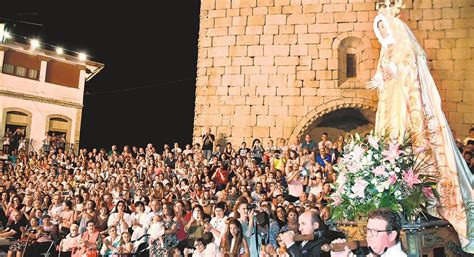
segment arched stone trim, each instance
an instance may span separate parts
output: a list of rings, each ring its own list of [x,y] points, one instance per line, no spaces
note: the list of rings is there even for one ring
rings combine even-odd
[[[67,142],[72,143],[71,138],[72,130],[71,132],[72,124],[72,119],[64,115],[60,114],[51,114],[47,116],[46,117],[46,123],[45,132],[47,132],[49,131],[50,121],[52,118],[60,118],[65,120],[68,122],[68,126],[67,130],[66,137]]]
[[[342,98],[340,99],[334,100],[321,105],[315,108],[302,117],[295,128],[293,130],[290,137],[290,140],[294,138],[300,138],[302,135],[315,120],[331,112],[341,109],[350,108],[370,110],[376,111],[377,103],[375,102],[357,98]]]
[[[30,135],[32,123],[32,112],[28,111],[28,110],[16,107],[6,107],[8,108],[3,108],[3,116],[1,127],[1,136],[3,137],[5,130],[7,118],[7,113],[13,111],[24,113],[26,114],[28,118],[27,117],[28,122],[28,126],[26,126],[25,137],[25,138],[29,138],[31,134]]]
[[[365,82],[369,80],[371,75],[371,71],[374,67],[374,64],[371,58],[371,54],[372,48],[371,41],[367,34],[362,32],[342,32],[333,40],[332,49],[336,50],[337,61],[338,65],[338,86],[341,88],[359,88],[364,87]],[[356,71],[357,75],[353,78],[345,78],[346,60],[346,53],[355,54],[357,65]]]

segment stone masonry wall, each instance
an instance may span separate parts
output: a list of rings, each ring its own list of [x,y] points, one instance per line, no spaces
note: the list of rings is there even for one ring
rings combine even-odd
[[[317,117],[341,108],[361,108],[375,111],[377,103],[376,93],[365,89],[364,84],[373,76],[379,53],[380,46],[372,30],[372,23],[376,13],[375,0],[203,0],[201,5],[194,130],[194,141],[201,143],[200,136],[206,127],[210,127],[216,136],[237,145],[244,141],[250,144],[255,137],[264,140],[282,138],[287,140],[305,133]],[[414,32],[418,40],[425,49],[431,66],[432,72],[443,100],[443,108],[451,127],[460,136],[465,136],[474,122],[474,13],[473,0],[405,0],[406,7],[400,15]],[[344,74],[345,64],[344,53],[355,53],[357,62],[357,77],[346,79]]]

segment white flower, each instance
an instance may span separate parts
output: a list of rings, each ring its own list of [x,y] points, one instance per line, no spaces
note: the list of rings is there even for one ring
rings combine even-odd
[[[398,167],[395,167],[394,170],[397,174],[398,173],[402,170]]]
[[[376,186],[377,191],[381,193],[382,192],[383,192],[385,188],[383,184],[378,184],[380,185]]]

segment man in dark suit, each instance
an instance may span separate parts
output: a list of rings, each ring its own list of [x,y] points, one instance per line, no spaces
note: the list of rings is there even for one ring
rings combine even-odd
[[[316,233],[320,235],[309,241],[303,241],[301,245],[297,245],[294,240],[295,233],[291,231],[281,234],[281,239],[283,243],[287,246],[287,252],[290,257],[330,257],[329,253],[321,251],[321,245],[328,244],[332,241],[323,234],[325,233]],[[305,212],[299,216],[299,230],[302,235],[314,235],[315,231],[327,231],[327,226],[324,222],[320,217],[317,211],[313,210]]]

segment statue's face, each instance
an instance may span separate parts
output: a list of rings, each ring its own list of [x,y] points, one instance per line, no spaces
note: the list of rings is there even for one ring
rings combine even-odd
[[[377,26],[382,37],[385,38],[387,37],[387,29],[385,25],[382,21],[379,21],[377,24]]]

